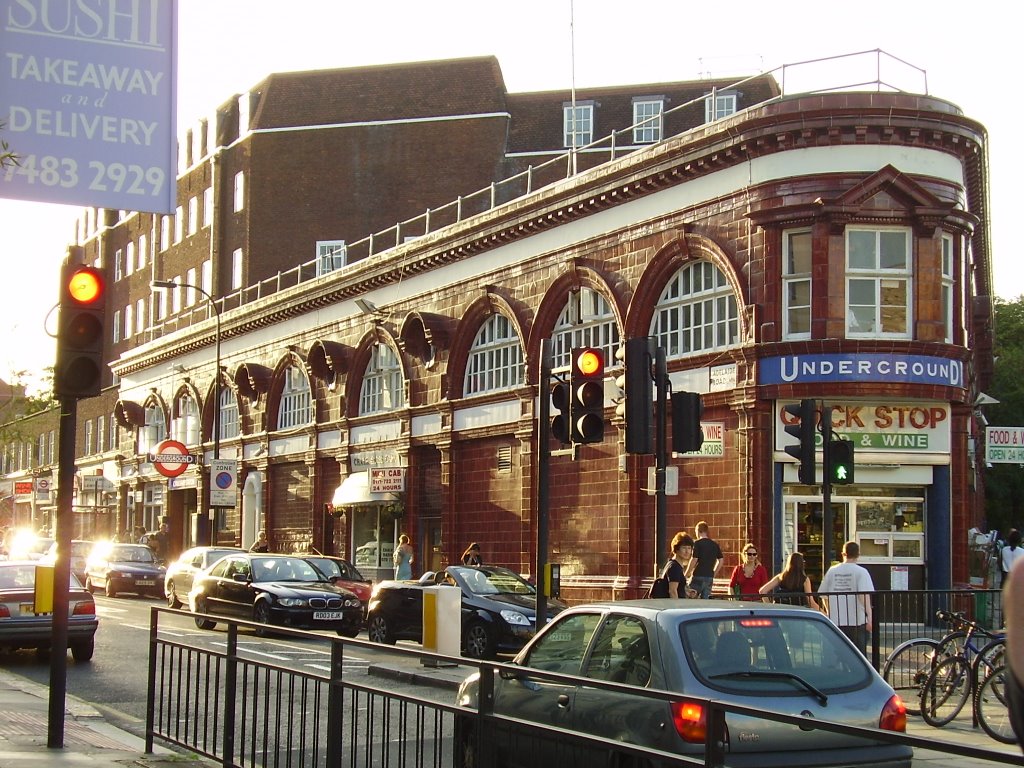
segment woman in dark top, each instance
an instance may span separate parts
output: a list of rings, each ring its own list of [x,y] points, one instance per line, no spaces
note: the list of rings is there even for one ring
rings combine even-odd
[[[667,563],[664,573],[669,589],[669,598],[680,598],[692,596],[692,590],[687,590],[687,584],[685,574],[685,570],[693,554],[694,541],[688,534],[680,532],[674,536],[671,543],[672,557]]]
[[[786,593],[784,597],[776,598],[775,602],[808,606],[816,610],[820,610],[819,605],[813,597],[810,580],[804,570],[804,556],[798,552],[793,552],[789,556],[785,567],[782,572],[772,578],[758,590],[761,595],[768,595],[777,589],[781,593]]]
[[[472,566],[483,566],[483,561],[480,552],[479,543],[473,542],[465,551],[462,556],[462,561],[463,565]]]

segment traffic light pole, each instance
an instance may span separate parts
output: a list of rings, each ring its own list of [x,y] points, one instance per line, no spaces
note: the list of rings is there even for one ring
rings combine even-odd
[[[60,398],[57,506],[54,535],[59,556],[55,559],[53,590],[53,626],[50,653],[50,672],[47,747],[63,749],[66,699],[66,668],[67,664],[70,561],[73,519],[73,492],[74,488],[77,399],[70,397]]]
[[[538,492],[535,575],[536,591],[536,631],[540,630],[546,622],[547,615],[546,600],[547,585],[545,585],[548,548],[550,466],[550,426],[552,359],[551,340],[545,339],[542,343],[540,365],[538,443]]]
[[[656,421],[655,448],[656,469],[655,474],[656,515],[655,524],[655,553],[656,558],[655,575],[667,560],[667,513],[666,470],[668,461],[667,442],[667,411],[669,382],[668,378],[666,353],[664,347],[658,346],[655,351],[655,380],[658,400]]]
[[[820,410],[821,430],[823,442],[822,490],[823,498],[822,533],[823,540],[822,555],[822,575],[826,573],[831,566],[833,559],[833,514],[831,501],[832,481],[829,469],[831,465],[830,461],[832,433],[832,408],[822,401]]]

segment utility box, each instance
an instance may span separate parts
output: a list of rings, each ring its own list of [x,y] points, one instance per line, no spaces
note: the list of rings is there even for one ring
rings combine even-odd
[[[424,651],[458,657],[461,652],[461,602],[462,592],[460,588],[448,585],[429,586],[423,589],[422,644]],[[438,662],[425,658],[422,663],[427,666],[438,666]]]
[[[552,598],[556,598],[560,597],[560,564],[552,563],[547,563],[545,566],[545,574],[543,588],[543,594],[547,597]]]

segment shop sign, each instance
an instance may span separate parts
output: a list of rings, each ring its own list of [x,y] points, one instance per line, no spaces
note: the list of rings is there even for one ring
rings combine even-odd
[[[15,481],[14,486],[14,491],[15,495],[23,496],[32,494],[34,487],[33,481]]]
[[[396,493],[405,491],[405,478],[406,468],[402,467],[388,467],[386,468],[371,468],[369,471],[370,487],[369,489],[371,493]]]
[[[719,457],[724,455],[724,422],[701,422],[701,427],[703,435],[703,441],[700,451],[681,453],[672,452],[674,457],[687,456],[685,457],[706,456]]]
[[[985,458],[990,463],[1008,463],[1019,464],[1024,463],[1024,427],[987,426],[986,431],[986,441]]]
[[[857,450],[877,452],[946,453],[950,451],[950,410],[948,404],[922,401],[914,403],[845,403],[825,398],[823,402],[832,407],[832,427],[834,437],[852,440]],[[775,450],[781,451],[786,445],[795,444],[796,439],[784,431],[784,426],[791,423],[793,418],[783,410],[787,402],[776,401]],[[819,431],[815,437],[820,447],[821,436]]]
[[[373,451],[366,451],[350,454],[351,471],[354,472],[368,470],[374,467],[398,467],[401,463],[401,458],[397,450],[375,450]]]
[[[922,384],[965,388],[965,381],[962,361],[923,355],[843,353],[839,354],[815,354],[772,357],[761,360],[758,365],[758,385],[771,385],[799,383],[846,383],[861,382]]]

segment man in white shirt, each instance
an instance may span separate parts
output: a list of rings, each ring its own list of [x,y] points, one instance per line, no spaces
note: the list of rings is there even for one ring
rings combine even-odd
[[[871,602],[869,593],[874,591],[872,580],[868,571],[857,563],[860,554],[858,542],[848,540],[843,547],[842,554],[843,562],[830,568],[823,579],[819,588],[819,593],[827,598],[828,614],[833,622],[858,648],[862,654],[867,655],[867,636],[872,630]],[[843,592],[860,593],[848,596],[834,594]]]

